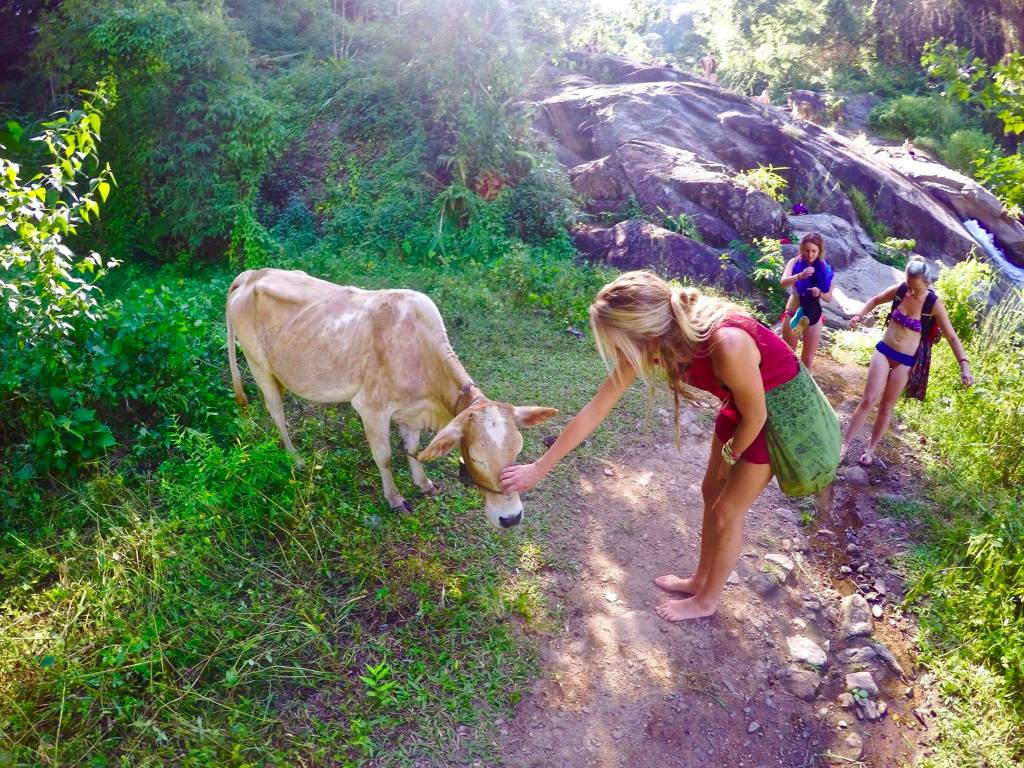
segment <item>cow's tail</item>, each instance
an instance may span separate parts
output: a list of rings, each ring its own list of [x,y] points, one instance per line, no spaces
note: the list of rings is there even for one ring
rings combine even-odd
[[[243,275],[238,275],[229,288],[226,310],[226,331],[229,363],[235,399],[238,406],[244,409],[249,405],[245,395],[237,362],[236,343],[230,316],[230,302],[233,292],[240,286]]]

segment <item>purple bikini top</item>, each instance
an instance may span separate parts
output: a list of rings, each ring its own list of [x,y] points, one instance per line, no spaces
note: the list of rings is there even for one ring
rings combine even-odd
[[[922,323],[921,319],[909,317],[903,313],[897,308],[892,311],[891,315],[891,319],[900,325],[912,331],[920,333],[923,331]]]

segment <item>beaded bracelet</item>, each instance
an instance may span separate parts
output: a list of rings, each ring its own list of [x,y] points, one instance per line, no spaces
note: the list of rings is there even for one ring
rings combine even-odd
[[[733,453],[732,446],[732,438],[722,445],[722,458],[724,462],[730,466],[733,466],[736,462],[736,458]]]

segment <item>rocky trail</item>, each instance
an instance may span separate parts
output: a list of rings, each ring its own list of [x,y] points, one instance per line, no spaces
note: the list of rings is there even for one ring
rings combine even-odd
[[[914,664],[914,622],[898,608],[905,586],[891,565],[894,558],[913,546],[912,524],[879,515],[879,499],[912,492],[914,468],[896,457],[900,439],[891,435],[881,457],[887,468],[842,467],[831,510],[816,511],[811,503],[790,501],[772,484],[747,515],[743,551],[716,616],[673,626],[657,617],[652,608],[667,597],[651,581],[662,573],[690,574],[697,564],[701,514],[700,484],[707,457],[714,412],[689,408],[681,414],[683,449],[676,450],[670,413],[659,411],[655,433],[635,438],[616,455],[590,468],[563,500],[568,524],[552,541],[550,593],[561,610],[562,628],[543,643],[543,670],[509,722],[501,724],[506,765],[563,768],[637,768],[711,766],[807,768],[813,766],[901,766],[928,748],[932,688]],[[815,375],[845,421],[863,387],[863,369],[821,358]]]

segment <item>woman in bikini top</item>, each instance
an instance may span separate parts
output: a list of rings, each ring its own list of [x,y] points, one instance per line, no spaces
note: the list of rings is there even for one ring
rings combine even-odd
[[[922,317],[930,292],[930,278],[927,265],[922,257],[914,255],[908,263],[905,272],[905,282],[891,287],[869,300],[860,311],[850,319],[851,328],[855,328],[875,307],[900,298],[890,315],[883,338],[876,346],[876,350],[870,362],[864,394],[852,416],[843,439],[842,453],[844,457],[853,439],[858,435],[874,405],[878,403],[878,411],[869,443],[858,462],[864,467],[873,463],[875,448],[888,429],[892,411],[896,401],[905,388],[921,342],[923,328]],[[973,377],[962,345],[950,323],[942,301],[936,297],[931,306],[932,315],[950,344],[959,362],[962,382],[965,386],[973,385]]]

